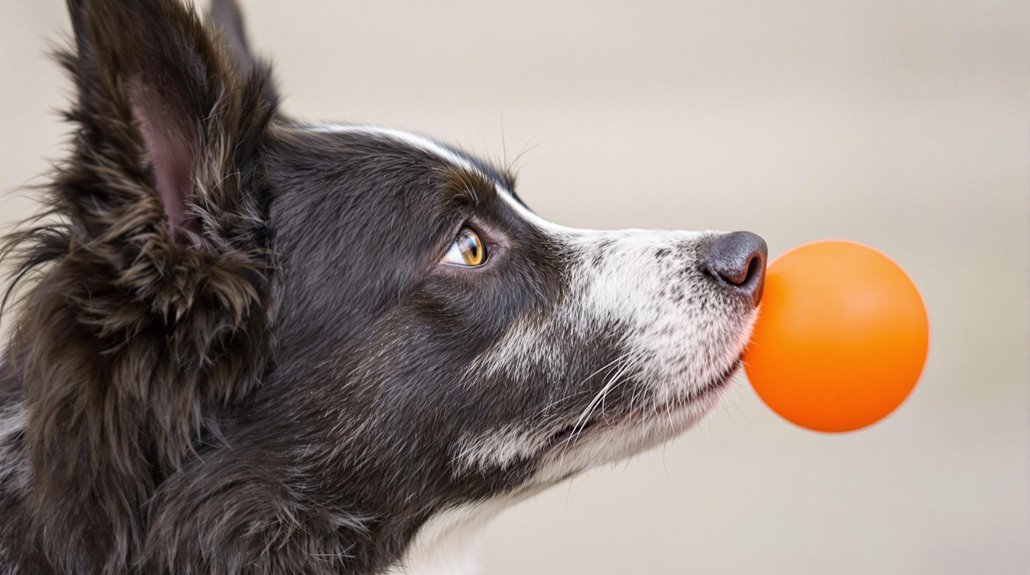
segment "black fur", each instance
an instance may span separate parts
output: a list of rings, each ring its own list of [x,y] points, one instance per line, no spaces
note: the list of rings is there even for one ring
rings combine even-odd
[[[565,439],[569,426],[605,383],[604,367],[626,352],[617,318],[582,329],[551,317],[570,294],[570,267],[581,254],[527,222],[496,191],[515,185],[509,174],[452,149],[475,169],[467,169],[423,149],[372,134],[312,130],[280,114],[268,68],[250,54],[234,4],[216,0],[208,28],[176,0],[70,0],[75,46],[59,57],[78,89],[67,116],[73,127],[71,155],[61,164],[46,192],[43,222],[11,236],[7,253],[18,260],[23,282],[16,325],[0,371],[0,443],[0,573],[376,574],[397,563],[420,526],[441,510],[517,492],[541,466],[540,456],[523,454],[499,466],[456,466],[455,449],[466,438],[518,422]],[[544,325],[575,361],[498,371],[478,362],[516,326]],[[490,245],[489,262],[475,272],[439,265],[460,227],[472,226]],[[694,280],[701,274],[675,259],[696,249],[686,245],[652,252]],[[608,400],[630,414],[638,388],[625,385]],[[596,246],[594,265],[602,261],[609,244]]]
[[[443,442],[421,439],[459,432],[483,414],[477,395],[497,392],[488,385],[469,395],[449,391],[474,356],[502,333],[513,318],[546,309],[557,298],[560,256],[493,198],[493,185],[422,152],[384,139],[306,134],[287,125],[268,125],[277,108],[265,66],[253,62],[236,35],[231,61],[192,14],[173,1],[71,1],[76,50],[60,55],[79,91],[68,117],[76,126],[73,156],[61,166],[47,199],[57,222],[21,232],[9,244],[36,281],[26,295],[2,377],[4,405],[25,404],[28,428],[12,440],[11,451],[27,453],[32,479],[26,492],[2,485],[7,560],[25,573],[219,572],[224,573],[373,573],[394,561],[419,525],[440,507],[485,497],[518,485],[529,467],[513,466],[492,477],[451,477]],[[459,224],[472,217],[521,248],[494,255],[511,269],[469,277],[429,273]],[[189,146],[191,186],[180,215],[170,213],[138,119],[148,112]],[[370,363],[369,356],[415,346],[427,352]],[[399,389],[413,384],[440,392],[411,395]],[[146,98],[157,99],[158,112],[139,111]],[[229,10],[230,30],[239,35],[239,19]]]

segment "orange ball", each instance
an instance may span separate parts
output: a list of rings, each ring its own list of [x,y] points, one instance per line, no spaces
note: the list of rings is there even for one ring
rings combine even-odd
[[[897,264],[874,248],[847,241],[821,241],[797,247],[769,264],[759,319],[744,358],[746,373],[756,392],[771,409],[789,421],[806,428],[826,432],[852,431],[875,423],[893,411],[907,398],[920,376],[928,351],[928,320],[925,306],[914,283]]]

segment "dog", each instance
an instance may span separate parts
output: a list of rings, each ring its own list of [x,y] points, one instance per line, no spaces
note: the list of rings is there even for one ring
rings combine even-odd
[[[439,141],[389,128],[298,122],[280,110],[269,66],[251,54],[236,4],[215,0],[206,23],[178,0],[68,0],[74,39],[58,56],[76,88],[65,116],[73,128],[70,150],[41,189],[41,213],[9,236],[3,256],[15,269],[5,320],[13,321],[0,372],[0,574],[422,574],[474,571],[466,543],[478,526],[504,508],[587,469],[641,452],[678,435],[715,407],[737,369],[755,320],[764,281],[766,244],[753,233],[574,229],[551,223],[525,206],[510,173]]]

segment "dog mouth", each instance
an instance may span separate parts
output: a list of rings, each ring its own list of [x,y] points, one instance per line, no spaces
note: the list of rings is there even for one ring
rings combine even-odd
[[[639,408],[614,416],[601,413],[586,420],[565,426],[550,436],[546,443],[548,449],[568,446],[602,429],[613,428],[628,422],[646,422],[653,414],[668,414],[705,403],[728,386],[742,365],[742,358],[738,357],[728,368],[705,384],[671,400],[654,406]]]

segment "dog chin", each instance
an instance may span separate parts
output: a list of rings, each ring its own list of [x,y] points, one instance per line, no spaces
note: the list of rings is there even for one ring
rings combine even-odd
[[[738,358],[732,366],[711,382],[686,396],[646,408],[640,408],[621,416],[606,420],[602,415],[568,436],[553,440],[531,485],[542,486],[558,482],[594,467],[614,463],[637,455],[659,446],[691,428],[717,406],[731,385],[742,364]]]

